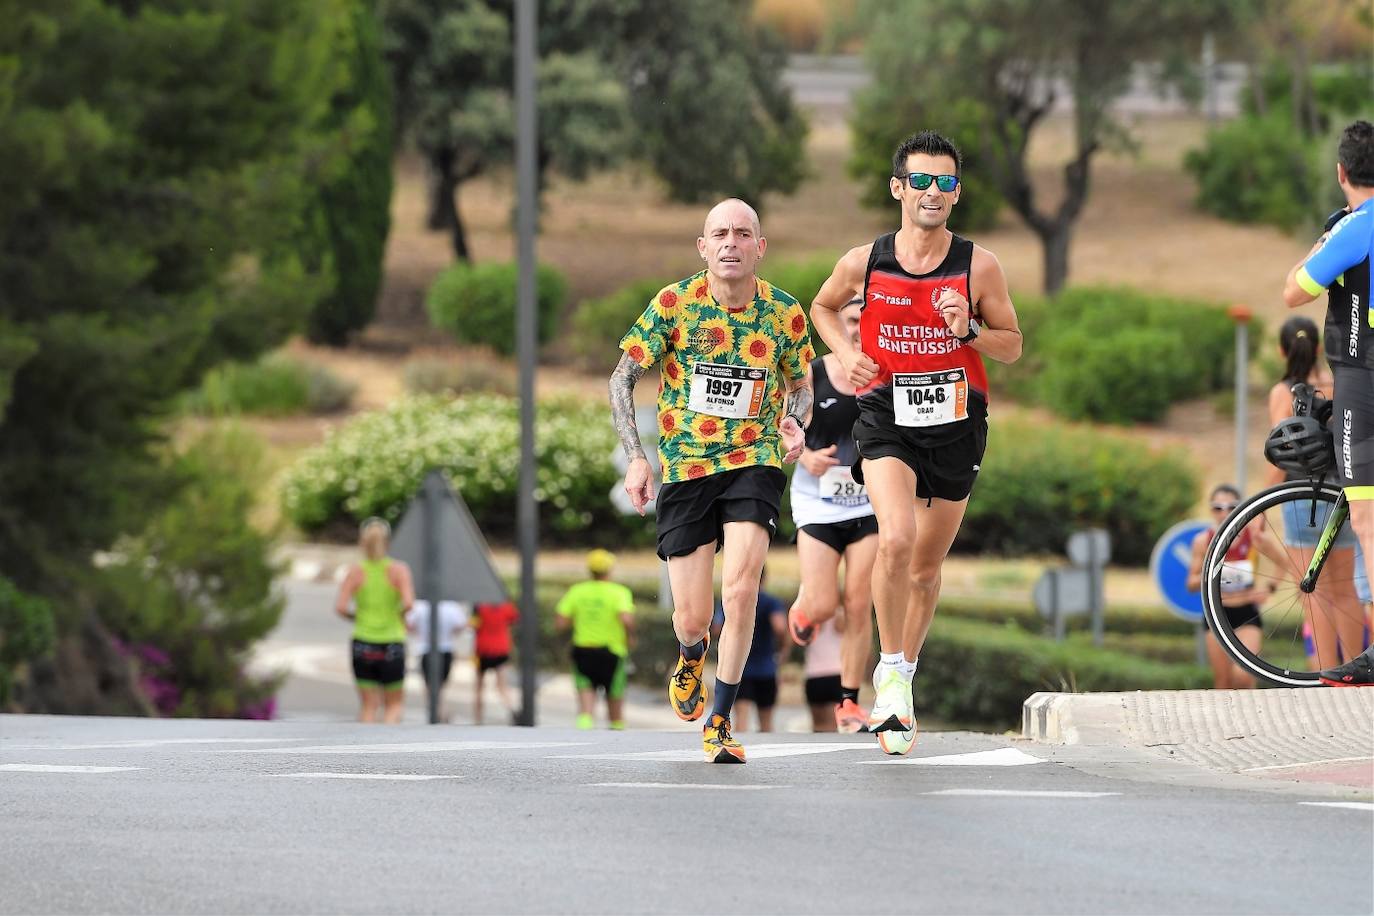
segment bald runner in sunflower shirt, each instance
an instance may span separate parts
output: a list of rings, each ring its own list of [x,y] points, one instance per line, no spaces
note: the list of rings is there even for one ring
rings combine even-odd
[[[712,709],[702,734],[707,762],[744,763],[744,750],[731,734],[730,715],[751,643],[760,573],[777,524],[786,477],[780,468],[800,455],[812,401],[808,369],[814,354],[803,309],[794,298],[757,277],[756,268],[767,247],[756,212],[745,202],[730,198],[711,209],[696,245],[707,269],[660,291],[621,342],[622,358],[610,380],[611,409],[629,463],[624,488],[640,514],[656,492],[634,420],[634,384],[654,363],[662,364],[658,408],[658,450],[664,472],[656,508],[658,554],[668,562],[674,606],[673,624],[682,652],[669,685],[670,701],[677,716],[691,722],[704,714],[708,694],[702,678],[714,600],[714,553],[724,550],[722,594],[725,621],[720,640]]]

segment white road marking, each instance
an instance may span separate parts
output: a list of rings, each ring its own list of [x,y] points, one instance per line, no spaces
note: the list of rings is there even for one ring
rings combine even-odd
[[[492,741],[436,741],[389,744],[337,745],[234,749],[220,751],[216,753],[235,754],[278,754],[319,755],[378,754],[497,750],[518,750],[580,746],[589,742],[514,742]]]
[[[665,783],[606,782],[585,784],[586,787],[633,788],[658,789],[705,789],[738,790],[744,791],[757,790],[786,789],[791,786],[771,785],[696,784],[676,783]]]
[[[873,765],[948,766],[1017,766],[1046,763],[1043,759],[1027,754],[1015,748],[1007,748],[959,754],[924,757],[888,757],[882,759],[859,761],[864,764]]]
[[[807,755],[843,751],[872,751],[874,746],[864,743],[827,743],[800,743],[746,744],[746,752],[750,760]],[[551,755],[547,759],[617,760],[655,762],[699,762],[703,759],[700,750],[678,750],[576,755]]]
[[[0,764],[0,771],[17,772],[52,773],[73,773],[90,774],[140,770],[145,768],[141,767],[66,765],[16,764]]]
[[[417,781],[444,779],[462,779],[461,775],[396,774],[368,773],[316,772],[300,772],[302,773],[270,774],[277,777],[286,778],[356,779],[377,780]]]
[[[1311,806],[1352,809],[1355,810],[1374,812],[1374,803],[1362,802],[1300,802],[1299,804]]]
[[[920,794],[932,796],[1034,797],[1039,798],[1095,798],[1120,795],[1123,793],[1113,792],[1066,791],[1015,790],[973,789],[945,789]]]
[[[1312,761],[1275,765],[1270,765],[1245,768],[1239,772],[1253,772],[1330,764],[1334,763],[1368,761],[1374,762],[1374,757],[1364,756],[1357,757],[1333,758]]]
[[[297,738],[179,738],[177,739],[149,739],[102,743],[76,744],[10,744],[0,741],[0,752],[20,750],[53,751],[127,749],[139,749],[173,745],[218,744],[278,744],[286,742],[305,740]]]

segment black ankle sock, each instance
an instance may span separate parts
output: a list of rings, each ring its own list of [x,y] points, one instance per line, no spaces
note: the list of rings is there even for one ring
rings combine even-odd
[[[704,637],[691,646],[679,643],[682,657],[689,661],[697,660],[702,658],[706,651],[706,644]]]
[[[714,701],[711,715],[720,715],[728,719],[729,717],[739,689],[739,683],[729,684],[717,678],[715,682]]]
[[[842,703],[846,700],[852,700],[857,704],[859,692],[859,688],[855,687],[855,688],[846,687],[842,685],[841,688],[841,694],[842,694],[840,703]]]

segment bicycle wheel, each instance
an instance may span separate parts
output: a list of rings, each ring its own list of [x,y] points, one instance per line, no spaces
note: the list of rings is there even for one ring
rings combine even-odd
[[[1221,525],[1204,559],[1202,592],[1205,620],[1223,648],[1243,669],[1272,683],[1291,687],[1319,686],[1318,672],[1357,655],[1369,642],[1368,621],[1357,593],[1357,580],[1365,577],[1355,564],[1353,532],[1346,517],[1341,521],[1329,546],[1320,546],[1328,518],[1337,511],[1341,490],[1333,484],[1294,480],[1262,491],[1241,503]],[[1242,594],[1255,598],[1260,607],[1259,619],[1233,625],[1223,596],[1238,600]],[[1325,559],[1309,589],[1302,586],[1319,551]],[[1238,561],[1238,553],[1248,552],[1249,563]]]

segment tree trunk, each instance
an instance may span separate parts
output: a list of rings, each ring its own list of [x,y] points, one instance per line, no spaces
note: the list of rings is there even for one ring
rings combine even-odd
[[[456,257],[461,261],[470,262],[471,256],[456,198],[459,180],[454,167],[454,158],[451,152],[444,151],[430,156],[430,197],[427,224],[430,230],[448,230],[451,234],[453,249]]]
[[[1068,257],[1073,224],[1071,220],[1060,219],[1037,232],[1042,244],[1043,276],[1043,291],[1048,296],[1053,296],[1062,290],[1068,279]]]

